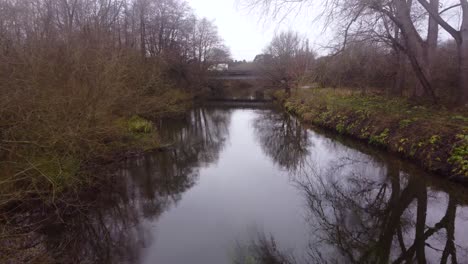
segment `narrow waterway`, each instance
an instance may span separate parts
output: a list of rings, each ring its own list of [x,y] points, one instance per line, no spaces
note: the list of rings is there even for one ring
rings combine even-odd
[[[74,246],[69,251],[76,260],[102,263],[154,263],[161,264],[194,263],[251,263],[262,246],[276,248],[276,253],[294,257],[297,263],[423,263],[468,263],[468,200],[465,189],[426,174],[415,166],[359,142],[344,139],[306,128],[289,115],[273,109],[261,108],[206,107],[194,109],[184,118],[173,120],[163,120],[158,124],[162,140],[171,143],[169,149],[125,162],[116,173],[115,184],[98,196],[95,212],[74,222],[67,227],[67,240],[61,234],[50,240],[49,247],[57,249],[65,240]]]

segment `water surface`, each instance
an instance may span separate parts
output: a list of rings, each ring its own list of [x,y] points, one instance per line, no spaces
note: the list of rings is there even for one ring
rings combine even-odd
[[[401,160],[352,140],[346,140],[318,131],[307,129],[292,117],[274,109],[256,109],[225,107],[207,107],[192,110],[185,118],[174,120],[163,120],[158,124],[163,140],[172,144],[169,149],[125,162],[116,173],[115,182],[100,194],[96,202],[96,210],[68,224],[67,231],[52,239],[49,247],[57,249],[57,241],[70,241],[73,259],[101,263],[230,263],[245,260],[263,237],[281,253],[294,257],[298,263],[468,263],[468,214],[466,189],[444,182]]]

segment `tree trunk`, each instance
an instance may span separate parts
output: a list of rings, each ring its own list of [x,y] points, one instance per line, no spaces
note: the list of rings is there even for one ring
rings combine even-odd
[[[418,264],[425,264],[426,260],[425,249],[426,245],[425,240],[426,242],[425,232],[426,228],[427,210],[427,205],[428,201],[427,192],[426,186],[420,184],[417,188],[417,211],[416,228],[415,240],[414,244],[416,249],[416,258]]]
[[[394,96],[402,96],[403,94],[404,86],[406,79],[406,69],[405,65],[406,60],[404,52],[397,46],[399,45],[394,45],[393,49],[394,49],[395,53],[396,63],[396,72],[395,81],[392,88],[389,93],[389,95]],[[404,45],[401,40],[401,37],[400,30],[396,25],[395,28],[395,41],[399,43],[400,45]]]
[[[429,80],[432,84],[432,73],[435,69],[434,68],[434,61],[437,49],[439,29],[439,25],[438,23],[433,16],[429,16],[428,26],[427,43],[427,58],[429,65]],[[439,13],[439,0],[431,0],[430,2],[430,6],[431,10],[435,13]]]
[[[402,96],[406,79],[405,58],[405,56],[403,52],[399,50],[396,51],[397,63],[397,69],[395,81],[393,89],[391,95],[398,96]]]
[[[446,224],[445,227],[447,235],[445,247],[442,254],[441,260],[440,264],[446,264],[450,255],[451,257],[451,263],[458,263],[457,260],[455,241],[455,221],[457,213],[457,202],[455,198],[451,195],[450,195],[448,204],[446,212],[444,219]]]
[[[460,43],[458,43],[459,66],[459,94],[457,98],[457,105],[463,105],[468,104],[468,0],[459,0],[462,6],[463,14],[463,18],[460,30],[460,34],[461,38]]]
[[[427,44],[423,41],[413,23],[411,19],[410,8],[405,0],[397,0],[395,3],[396,21],[398,22],[402,35],[405,39],[406,51],[416,76],[417,76],[420,85],[416,85],[413,92],[413,97],[420,98],[428,94],[434,102],[438,102],[436,98],[429,80],[430,72],[430,67],[427,54]]]
[[[144,1],[143,1],[141,2],[140,3],[140,40],[141,54],[143,59],[146,58],[146,34],[145,15],[145,11],[146,5]]]

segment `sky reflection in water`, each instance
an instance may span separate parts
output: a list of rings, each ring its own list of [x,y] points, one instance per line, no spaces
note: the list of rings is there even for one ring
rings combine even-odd
[[[468,263],[468,211],[465,190],[431,177],[415,167],[362,144],[305,129],[296,119],[278,111],[266,109],[212,108],[198,108],[181,120],[162,121],[160,125],[161,137],[175,144],[170,149],[126,162],[119,171],[117,183],[98,196],[96,211],[68,225],[70,238],[76,233],[73,259],[103,262],[156,263],[241,263],[259,256],[255,246],[266,236],[266,244],[273,244],[279,253],[295,259],[295,263],[425,263]],[[52,242],[49,248],[56,248]]]

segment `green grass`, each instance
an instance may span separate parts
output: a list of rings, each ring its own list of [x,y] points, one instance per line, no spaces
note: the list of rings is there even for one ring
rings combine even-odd
[[[389,115],[401,118],[402,125],[421,119],[425,120],[429,120],[433,123],[448,124],[468,126],[468,116],[467,109],[460,109],[457,111],[450,111],[445,108],[434,109],[431,106],[413,105],[409,99],[401,98],[389,98],[378,95],[363,95],[358,92],[352,92],[351,90],[331,89],[326,88],[324,89],[302,90],[295,92],[294,98],[299,98],[306,102],[305,107],[326,107],[330,109],[345,109],[367,113],[380,114],[385,116]]]
[[[297,90],[288,99],[282,91],[276,92],[275,97],[283,102],[286,110],[297,115],[303,120],[319,126],[334,130],[341,134],[347,134],[366,141],[370,144],[386,148],[391,151],[412,159],[419,163],[428,170],[437,172],[447,176],[459,175],[468,177],[468,108],[462,108],[451,110],[441,107],[436,108],[430,105],[423,105],[413,104],[411,100],[406,98],[388,98],[384,96],[372,94],[365,94],[344,89],[324,89]]]

